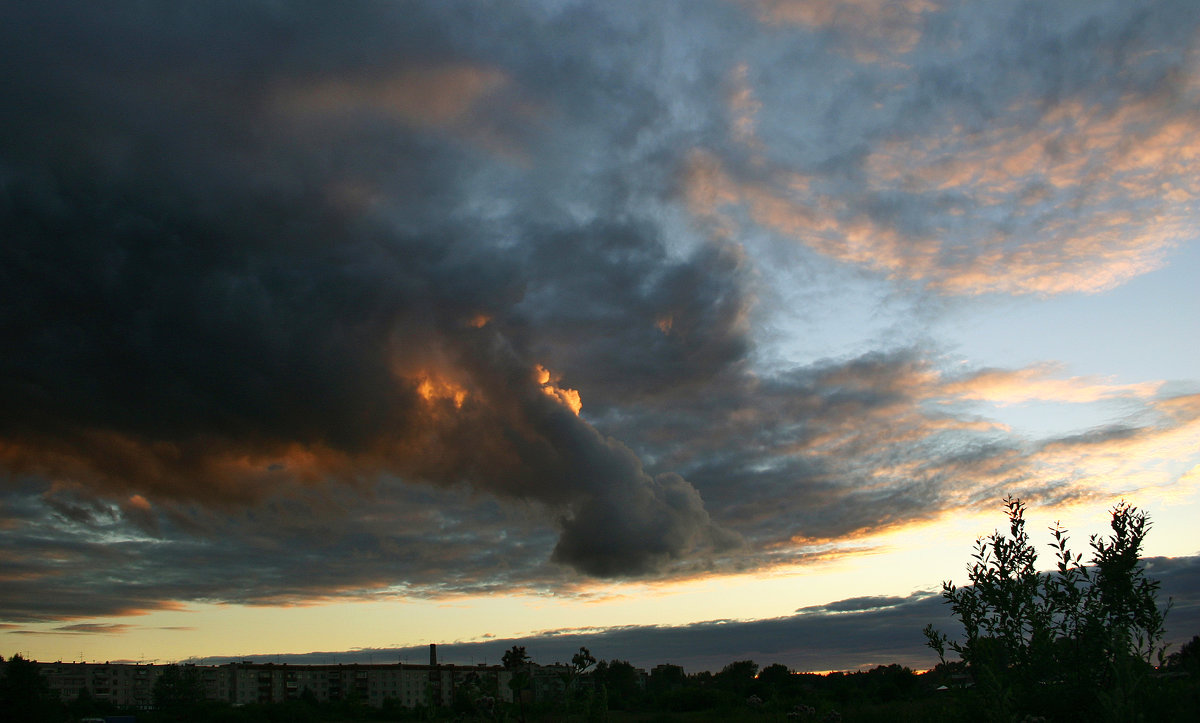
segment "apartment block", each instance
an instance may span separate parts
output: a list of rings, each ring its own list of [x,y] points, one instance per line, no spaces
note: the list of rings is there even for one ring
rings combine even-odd
[[[513,673],[499,666],[386,664],[295,665],[243,661],[215,666],[183,665],[186,674],[198,676],[207,699],[239,705],[258,703],[275,703],[307,697],[317,701],[357,700],[374,707],[382,707],[386,700],[407,708],[451,706],[457,693],[472,700],[483,697],[512,702],[510,683]],[[73,700],[85,690],[94,698],[122,706],[150,708],[154,701],[154,684],[169,666],[148,664],[88,663],[57,663],[38,663],[42,675],[63,700]]]

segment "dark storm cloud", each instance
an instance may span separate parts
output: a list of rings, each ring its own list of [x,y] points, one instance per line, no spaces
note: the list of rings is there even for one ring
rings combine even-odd
[[[544,526],[543,515],[454,491],[384,482],[368,496],[340,487],[299,492],[238,511],[214,512],[201,505],[161,505],[152,537],[119,505],[92,498],[84,489],[10,492],[3,499],[3,524],[11,552],[0,557],[0,579],[5,581],[5,618],[27,623],[140,613],[177,607],[176,600],[227,602],[254,605],[284,605],[341,596],[402,594],[411,597],[522,590],[541,591],[564,585],[565,571],[545,561],[556,536]],[[83,523],[52,511],[66,505],[99,509]]]
[[[579,82],[599,67],[541,65],[539,55],[562,47],[535,48],[524,61],[482,67],[470,16],[403,4],[334,12],[310,4],[287,14],[265,7],[216,3],[194,11],[147,8],[109,14],[84,4],[48,4],[15,12],[0,59],[9,82],[3,150],[2,332],[6,348],[0,385],[0,456],[11,473],[67,480],[134,501],[125,514],[153,533],[148,505],[177,501],[219,505],[257,503],[295,483],[334,478],[368,485],[382,471],[439,484],[467,483],[493,494],[545,504],[564,532],[553,558],[594,575],[644,574],[699,550],[727,548],[738,540],[712,524],[698,494],[678,475],[650,475],[622,443],[599,434],[563,404],[571,389],[538,379],[540,359],[542,315],[533,307],[578,308],[605,292],[612,309],[587,312],[592,329],[642,320],[647,331],[632,346],[653,347],[658,317],[675,318],[677,342],[659,343],[624,375],[628,384],[646,386],[654,355],[669,355],[680,384],[737,360],[749,344],[733,321],[746,305],[719,250],[671,260],[646,224],[612,227],[557,218],[554,200],[527,182],[532,200],[497,195],[495,205],[520,204],[513,216],[491,224],[469,185],[481,175],[513,176],[528,148],[536,105],[578,84],[574,98],[598,105],[601,82]],[[615,111],[636,109],[641,99],[615,105],[600,138],[640,125]],[[57,501],[61,514],[81,521],[96,510]],[[573,283],[603,260],[605,276],[578,289]],[[547,202],[548,227],[525,216],[538,201]],[[732,328],[720,342],[707,337],[712,323]],[[550,113],[579,108],[556,97]],[[637,291],[631,296],[608,284],[617,278]],[[487,116],[472,109],[489,92]],[[623,198],[599,203],[606,216]]]
[[[610,405],[619,407],[663,396],[675,397],[705,389],[743,369],[751,346],[748,327],[752,301],[752,272],[744,256],[731,246],[702,249],[683,263],[673,262],[650,229],[600,226],[573,237],[554,236],[540,240],[535,253],[542,257],[548,283],[527,295],[520,307],[538,335],[539,350],[555,368],[566,369],[562,383],[591,391],[599,402],[589,413],[600,414]],[[649,274],[630,274],[630,268],[649,270]],[[575,253],[563,254],[561,248],[575,248]]]
[[[928,403],[942,395],[943,380],[922,351],[910,349],[886,353],[874,352],[850,359],[824,360],[765,379],[746,376],[728,381],[704,395],[682,395],[658,406],[645,401],[637,418],[600,418],[599,426],[622,438],[637,440],[637,450],[644,457],[682,472],[697,486],[720,521],[761,542],[782,542],[790,538],[833,539],[878,531],[892,526],[934,517],[965,504],[992,503],[996,489],[1030,491],[1029,449],[991,425]]]

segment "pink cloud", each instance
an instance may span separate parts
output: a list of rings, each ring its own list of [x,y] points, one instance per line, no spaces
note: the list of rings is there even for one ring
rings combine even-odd
[[[1200,155],[1200,120],[1153,100],[1130,101],[1113,113],[1069,99],[1028,125],[1024,106],[1014,106],[1005,117],[977,132],[956,126],[883,142],[865,157],[866,197],[847,196],[835,181],[782,171],[752,180],[730,171],[716,155],[696,149],[682,179],[689,210],[723,235],[734,235],[745,220],[802,244],[830,258],[953,295],[1094,293],[1109,289],[1162,266],[1166,254],[1194,228],[1200,181],[1193,170]],[[952,208],[923,213],[924,230],[915,231],[866,213],[869,197],[897,195],[918,206],[942,197],[959,199]]]

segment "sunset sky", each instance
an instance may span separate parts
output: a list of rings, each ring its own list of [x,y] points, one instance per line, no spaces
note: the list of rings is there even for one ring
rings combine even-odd
[[[936,593],[944,579],[963,582],[973,540],[1001,525],[1006,494],[1027,500],[1035,540],[1061,519],[1081,553],[1122,497],[1151,513],[1150,570],[1173,600],[1168,639],[1200,635],[1200,2],[992,0],[385,1],[344,3],[223,0],[183,3],[0,0],[0,652],[47,660],[420,661],[429,642],[446,662],[497,662],[504,647],[524,643],[538,663],[566,658],[583,643],[599,658],[709,670],[741,658],[811,670],[937,662],[920,635],[927,621],[955,631]]]

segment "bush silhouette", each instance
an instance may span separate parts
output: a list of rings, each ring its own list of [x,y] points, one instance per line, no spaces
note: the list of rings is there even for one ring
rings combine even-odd
[[[1055,571],[1040,574],[1036,569],[1037,554],[1025,529],[1025,504],[1009,496],[1004,503],[1009,523],[1009,534],[997,532],[976,542],[968,574],[971,585],[961,588],[948,581],[943,584],[943,596],[963,626],[963,639],[955,640],[927,625],[924,632],[928,643],[944,661],[947,648],[961,656],[992,711],[1003,718],[1019,711],[1040,712],[1070,699],[1074,715],[1088,712],[1097,718],[1126,719],[1135,712],[1138,692],[1151,669],[1152,658],[1161,657],[1165,612],[1156,603],[1159,582],[1149,579],[1138,559],[1150,524],[1147,514],[1124,502],[1111,509],[1111,536],[1090,538],[1093,553],[1087,565],[1069,549],[1066,531],[1057,523],[1051,529],[1057,564]]]

